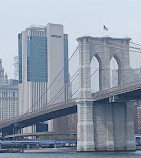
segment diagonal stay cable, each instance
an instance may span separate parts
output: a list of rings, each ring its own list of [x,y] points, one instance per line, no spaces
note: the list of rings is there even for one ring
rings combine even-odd
[[[93,73],[91,76],[92,77],[99,69],[98,67]]]
[[[78,76],[78,70],[73,75],[70,80],[73,78],[73,80],[71,81],[71,83],[68,84],[68,85],[71,84],[75,79]],[[67,101],[69,100],[73,95],[76,94],[76,93],[78,90],[72,94],[72,96]],[[49,106],[55,105],[53,104],[54,102],[51,104],[48,105],[47,108]],[[34,110],[33,112],[35,112]],[[26,114],[28,114],[27,112]],[[59,96],[60,96],[61,94]],[[43,108],[44,109],[44,107]],[[42,108],[41,109],[42,110]],[[76,75],[76,76],[75,76]],[[74,76],[75,76],[75,77]],[[73,77],[74,77],[74,78]],[[63,88],[64,88],[64,87]],[[63,91],[64,92],[64,91]],[[45,105],[46,105],[46,104]],[[38,109],[39,110],[39,109]],[[31,112],[30,112],[31,113]]]
[[[72,94],[68,100],[72,98],[79,90],[81,88],[78,89]]]
[[[67,85],[67,88],[76,78],[78,76],[78,69],[72,77],[71,79],[73,78],[73,80]],[[59,96],[57,96],[57,98],[55,98],[56,96],[53,99],[55,99],[55,100],[53,100],[52,104],[56,101],[56,99],[58,99],[58,97],[65,92],[65,90],[63,90],[65,87],[64,85],[63,88],[58,93],[60,93]],[[75,75],[76,75],[76,76]],[[74,76],[75,76],[75,77]],[[74,77],[74,78],[73,78]],[[63,91],[62,90],[63,90]],[[62,92],[61,91],[62,91]],[[61,92],[61,93],[60,92]],[[57,95],[58,95],[58,94]]]
[[[53,81],[47,89],[40,97],[31,107],[31,108],[26,111],[22,116],[21,114],[21,117],[17,119],[17,122],[21,120],[20,119],[30,111],[38,102],[39,101],[41,100],[43,96],[44,96],[54,83],[63,71],[65,66],[69,63],[72,58],[77,51],[79,47],[78,45],[74,52],[69,59],[66,64],[61,70]]]
[[[71,81],[71,83],[68,84],[67,86],[69,86],[76,78],[78,76],[78,71],[79,69],[74,74],[71,78],[70,80],[74,77],[74,79]],[[59,94],[59,96],[56,98],[54,97],[53,99],[55,98],[55,100],[52,102],[52,105],[60,95],[65,91],[63,89],[65,88],[65,86],[58,93],[60,93],[61,92],[61,94]],[[94,71],[94,73],[91,76],[92,77],[99,70],[99,68]],[[61,92],[63,90],[63,92]],[[77,74],[77,75],[76,75]],[[76,76],[75,75],[76,75]],[[75,77],[74,76],[75,76]],[[71,96],[72,97],[72,96]],[[70,99],[70,98],[69,99]]]

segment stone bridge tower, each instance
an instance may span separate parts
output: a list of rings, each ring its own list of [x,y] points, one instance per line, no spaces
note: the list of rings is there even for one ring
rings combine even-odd
[[[113,56],[118,64],[118,84],[124,84],[131,80],[131,76],[130,74],[131,70],[129,56],[129,46],[130,38],[122,38],[100,37],[102,38],[96,37],[92,37],[88,36],[86,37],[81,37],[77,39],[79,46],[79,82],[78,111],[78,118],[77,133],[78,137],[77,150],[82,151],[119,150],[135,150],[133,121],[132,104],[131,102],[104,102],[106,103],[100,102],[96,103],[91,101],[92,97],[91,92],[91,74],[90,63],[94,55],[96,57],[99,63],[99,90],[110,89],[110,61]]]

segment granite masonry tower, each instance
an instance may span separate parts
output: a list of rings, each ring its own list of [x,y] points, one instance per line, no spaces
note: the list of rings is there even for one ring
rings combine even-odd
[[[132,103],[124,101],[119,102],[113,101],[115,102],[96,102],[96,103],[92,101],[91,88],[91,69],[90,64],[94,55],[96,57],[99,63],[99,89],[101,90],[110,89],[110,61],[113,56],[118,64],[118,85],[125,84],[130,80],[130,74],[131,70],[129,58],[129,45],[130,39],[128,38],[95,37],[87,37],[81,37],[77,39],[79,46],[79,87],[78,106],[77,112],[78,110],[77,138],[77,151],[94,151],[131,150],[135,150],[134,135],[133,120]]]

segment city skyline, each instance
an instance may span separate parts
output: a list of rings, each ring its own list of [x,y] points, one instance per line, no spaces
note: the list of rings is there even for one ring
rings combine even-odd
[[[14,60],[14,56],[17,56],[18,52],[18,39],[17,34],[21,31],[33,24],[41,25],[45,25],[48,23],[64,24],[64,31],[68,33],[69,37],[69,55],[71,55],[75,49],[78,44],[77,43],[76,38],[83,35],[102,36],[109,35],[113,37],[131,37],[133,41],[137,43],[141,43],[141,36],[140,38],[141,30],[140,28],[141,24],[139,20],[139,14],[141,2],[138,0],[134,1],[132,0],[120,1],[122,0],[116,1],[108,0],[108,2],[103,0],[97,1],[99,0],[91,1],[93,0],[83,1],[78,0],[78,1],[67,0],[69,1],[62,0],[59,3],[55,0],[52,1],[44,0],[41,1],[37,0],[36,1],[30,0],[30,2],[26,0],[21,0],[20,2],[17,0],[7,1],[9,0],[1,0],[0,4],[1,6],[0,14],[1,20],[1,28],[0,32],[1,36],[0,39],[1,45],[0,50],[1,58],[3,61],[3,65],[5,68],[5,70],[10,78],[14,78],[14,65],[13,67]],[[103,31],[103,24],[107,27],[109,31]]]

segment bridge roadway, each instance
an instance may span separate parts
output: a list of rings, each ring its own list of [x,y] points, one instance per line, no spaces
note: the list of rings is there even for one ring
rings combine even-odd
[[[33,112],[26,113],[25,115],[16,117],[8,120],[2,121],[0,123],[0,130],[9,131],[11,128],[11,133],[5,133],[5,135],[12,134],[13,127],[18,129],[26,127],[34,124],[52,119],[63,116],[78,112],[77,111],[77,101],[82,100],[84,99],[72,99],[74,100],[70,100],[55,104],[48,106]],[[141,98],[141,80],[134,82],[123,85],[119,85],[119,86],[113,88],[100,91],[92,94],[92,98],[90,100],[97,102],[109,101],[109,98],[112,98],[110,97],[114,96],[114,99],[110,100],[111,101],[113,102],[117,100],[117,101],[121,101],[136,100]]]

